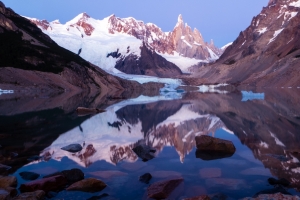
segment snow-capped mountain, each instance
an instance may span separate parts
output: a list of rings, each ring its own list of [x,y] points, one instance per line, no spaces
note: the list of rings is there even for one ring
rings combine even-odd
[[[145,47],[158,57],[161,56],[178,67],[184,72],[188,72],[189,67],[200,62],[208,62],[216,60],[222,54],[222,50],[214,46],[213,42],[205,43],[201,33],[196,29],[192,30],[183,20],[181,15],[179,15],[177,24],[172,32],[163,32],[159,27],[154,24],[137,20],[131,17],[127,18],[118,18],[114,14],[102,20],[98,20],[91,18],[87,13],[81,13],[69,22],[62,24],[57,20],[50,22],[44,20],[40,20],[32,18],[28,18],[40,28],[43,32],[47,34],[56,42],[61,46],[79,55],[94,64],[108,71],[115,72],[119,72],[114,68],[118,61],[123,65],[127,63],[128,67],[126,68],[119,65],[118,69],[127,73],[155,75],[161,76],[161,73],[147,73],[152,70],[151,66],[147,69],[141,69],[134,71],[128,71],[127,68],[136,68],[140,65],[145,65],[145,63],[139,63],[140,58],[145,56],[142,52],[142,48]],[[172,75],[179,75],[178,70],[169,63],[167,69],[163,68],[156,71],[168,71],[173,70]],[[167,62],[160,61],[156,61],[155,65],[165,66]]]
[[[228,47],[214,66],[203,69],[199,73],[204,78],[208,80],[214,80],[218,82],[226,82],[235,83],[240,82],[244,84],[248,84],[260,86],[276,86],[299,87],[300,81],[298,74],[300,73],[299,65],[300,43],[300,33],[299,29],[300,17],[300,0],[270,0],[267,6],[262,9],[261,13],[254,17],[249,27],[240,33],[237,39]]]

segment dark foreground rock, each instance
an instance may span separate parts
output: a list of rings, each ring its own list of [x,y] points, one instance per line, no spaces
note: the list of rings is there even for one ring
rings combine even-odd
[[[61,148],[61,149],[69,152],[74,153],[78,152],[82,150],[82,146],[79,144],[71,144],[69,145]]]
[[[214,138],[210,136],[204,135],[200,135],[202,136],[197,136],[195,137],[197,149],[199,150],[217,152],[221,152],[230,154],[234,154],[236,149],[232,142],[230,141],[217,138]]]
[[[107,193],[103,193],[103,194],[97,196],[93,196],[87,199],[88,200],[99,200],[109,196]]]
[[[21,179],[28,180],[36,180],[40,175],[36,173],[32,172],[20,172],[19,175],[23,178]]]
[[[244,200],[300,200],[300,197],[296,196],[281,194],[283,193],[277,193],[275,194],[262,194],[256,197],[250,198],[252,197],[248,197],[241,199]]]
[[[100,113],[102,112],[105,112],[105,110],[96,108],[90,108],[78,107],[76,110],[77,114],[81,116]]]
[[[28,192],[21,194],[15,198],[13,199],[16,200],[40,200],[44,199],[45,195],[45,192],[41,190],[39,190],[32,192]]]
[[[0,173],[4,172],[10,169],[11,169],[11,167],[6,165],[0,164]]]
[[[176,179],[161,181],[157,182],[150,185],[147,190],[147,196],[150,198],[159,199],[163,199],[168,198],[168,197],[171,193],[179,184],[183,182],[183,179],[181,178],[177,179]]]
[[[153,176],[149,173],[145,173],[145,174],[139,177],[139,181],[144,182],[144,183],[148,184],[152,177]]]
[[[64,170],[60,172],[56,172],[56,173],[45,176],[43,177],[45,178],[61,175],[65,177],[68,183],[71,184],[79,181],[84,179],[84,174],[80,169],[74,168],[75,169],[68,170]]]
[[[18,192],[17,191],[16,189],[11,187],[6,187],[8,188],[0,188],[0,200],[2,200],[11,199],[11,198],[16,196]]]
[[[46,192],[59,190],[63,188],[67,184],[67,180],[64,176],[60,175],[56,176],[50,177],[49,178],[45,178],[33,181],[23,184],[21,184],[20,189],[20,190],[22,193],[27,192],[31,192],[39,190],[42,190]]]
[[[283,178],[276,180],[278,179],[273,178],[269,178],[268,180],[269,184],[273,185],[277,185],[288,186],[290,185],[290,183],[287,179]]]
[[[137,146],[132,149],[137,155],[139,157],[145,162],[154,158],[155,157],[154,154],[156,151],[156,149],[149,147],[151,146],[143,145],[139,145]]]
[[[77,182],[68,187],[66,190],[71,191],[75,191],[92,192],[98,192],[104,189],[107,185],[103,182],[100,180],[93,178],[89,178]]]
[[[271,189],[263,190],[257,193],[253,196],[253,198],[257,198],[259,196],[263,194],[276,194],[278,193],[287,195],[291,195],[286,189],[281,186],[276,186],[278,187],[275,187]]]
[[[17,181],[16,177],[12,176],[8,176],[2,177],[1,175],[0,180],[0,188],[16,187],[17,185]]]

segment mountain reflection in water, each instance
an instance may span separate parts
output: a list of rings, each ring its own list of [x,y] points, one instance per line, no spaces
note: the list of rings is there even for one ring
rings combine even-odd
[[[239,198],[252,195],[261,190],[270,188],[266,181],[268,177],[285,178],[290,181],[293,188],[300,189],[300,149],[299,145],[300,139],[300,95],[290,90],[281,90],[279,91],[264,91],[265,95],[264,100],[253,100],[242,102],[240,93],[216,94],[187,93],[179,100],[162,101],[138,104],[134,101],[124,101],[107,107],[105,112],[80,121],[68,131],[61,134],[55,138],[41,151],[40,156],[47,157],[47,162],[35,161],[17,170],[15,174],[25,170],[34,171],[40,168],[51,167],[59,170],[66,169],[62,166],[78,167],[87,173],[91,174],[95,171],[104,170],[118,170],[129,174],[127,178],[140,176],[145,172],[153,173],[154,180],[160,180],[165,177],[178,175],[183,176],[185,183],[181,193],[173,198],[186,197],[207,193],[222,192],[234,198]],[[233,141],[237,149],[236,153],[229,158],[207,161],[196,158],[195,139],[196,135],[210,135]],[[142,162],[132,150],[137,144],[145,144],[156,149],[155,158],[146,163]],[[62,147],[74,143],[78,143],[84,146],[82,151],[74,154],[61,150]],[[144,190],[132,192],[140,195],[138,199],[143,198]],[[205,173],[209,169],[214,173]],[[216,172],[221,171],[218,176]],[[242,191],[247,188],[247,192]]]

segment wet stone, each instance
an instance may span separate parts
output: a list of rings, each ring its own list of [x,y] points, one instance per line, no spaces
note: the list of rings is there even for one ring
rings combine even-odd
[[[143,174],[143,175],[139,177],[139,181],[143,182],[144,183],[148,184],[151,179],[152,179],[152,175],[150,173],[147,173]]]
[[[100,180],[93,178],[89,178],[77,182],[68,187],[66,190],[71,191],[75,191],[92,192],[98,192],[104,189],[107,185],[105,183]]]
[[[221,152],[230,154],[234,154],[236,149],[232,142],[230,141],[212,137],[210,136],[204,135],[200,135],[202,136],[197,136],[195,137],[197,149],[199,150],[208,151]]]
[[[61,148],[61,149],[69,152],[74,153],[78,152],[82,150],[82,146],[79,144],[71,144],[69,145],[68,145],[64,147]]]
[[[181,178],[179,179],[175,179],[162,181],[156,182],[150,185],[147,190],[147,196],[150,198],[159,199],[163,199],[168,198],[168,197],[172,192],[179,184],[183,182],[183,179]]]
[[[36,173],[32,172],[20,172],[19,175],[23,178],[21,179],[28,180],[36,180],[40,175]]]
[[[287,179],[283,178],[276,180],[278,179],[273,178],[269,178],[268,180],[269,184],[274,185],[281,185],[286,187],[290,185],[290,183]]]
[[[17,186],[17,181],[16,177],[12,176],[6,176],[4,177],[0,177],[0,188],[15,187]]]

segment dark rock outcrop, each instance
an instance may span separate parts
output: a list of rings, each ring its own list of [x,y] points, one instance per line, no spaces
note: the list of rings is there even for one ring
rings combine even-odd
[[[39,190],[32,192],[28,192],[20,194],[20,195],[13,199],[16,200],[43,200],[45,196],[45,192],[41,190]]]
[[[60,172],[56,172],[56,173],[45,176],[43,177],[46,178],[52,177],[60,175],[65,177],[68,183],[71,184],[79,181],[84,179],[84,174],[80,169],[74,168],[75,169],[68,170],[64,170]]]
[[[153,176],[149,173],[147,173],[143,174],[143,175],[139,177],[139,181],[143,182],[147,184],[148,184],[152,177]]]
[[[0,188],[14,187],[17,186],[17,181],[16,177],[12,176],[0,176]]]
[[[145,162],[154,158],[155,157],[154,154],[156,151],[156,149],[152,148],[151,147],[144,144],[140,144],[136,146],[132,149],[137,155],[139,157]]]
[[[168,61],[164,58],[156,53],[154,50],[149,47],[144,43],[143,42],[143,46],[139,48],[141,48],[141,56],[139,57],[133,54],[131,54],[125,57],[121,57],[117,62],[115,68],[125,73],[130,74],[147,75],[151,76],[166,77],[174,77],[182,74],[181,70],[174,64]]]
[[[36,173],[32,172],[20,172],[19,175],[23,178],[21,179],[28,180],[33,180],[37,179],[40,175]]]

